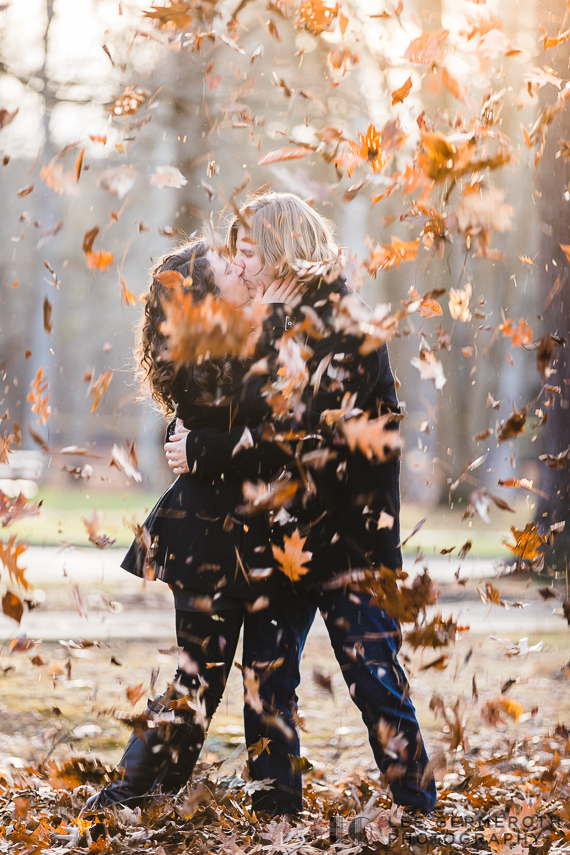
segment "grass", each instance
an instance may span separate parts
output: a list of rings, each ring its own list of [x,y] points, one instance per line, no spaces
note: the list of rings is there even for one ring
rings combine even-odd
[[[95,508],[100,518],[100,532],[115,540],[116,547],[126,547],[132,542],[132,531],[128,524],[134,519],[140,524],[157,500],[159,494],[137,489],[103,488],[82,484],[75,487],[41,486],[36,501],[43,501],[40,514],[14,523],[5,533],[34,545],[59,545],[63,543],[87,545],[87,535],[84,521]],[[458,503],[452,508],[442,505],[423,505],[407,502],[402,505],[401,519],[402,539],[406,538],[419,521],[427,517],[426,522],[404,547],[405,554],[415,555],[418,547],[422,548],[426,556],[440,553],[441,549],[459,548],[468,540],[472,540],[473,546],[470,556],[482,558],[510,558],[510,552],[500,543],[504,539],[512,540],[509,529],[512,524],[522,528],[532,518],[533,509],[523,501],[515,504],[515,514],[509,514],[495,509],[491,510],[491,523],[487,526],[478,516],[471,520],[462,521],[464,505]]]

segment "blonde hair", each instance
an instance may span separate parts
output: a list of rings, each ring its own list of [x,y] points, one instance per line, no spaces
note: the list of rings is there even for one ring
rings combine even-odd
[[[343,251],[334,238],[334,223],[320,215],[298,196],[290,193],[269,192],[248,200],[237,215],[229,222],[227,242],[231,257],[236,255],[237,234],[240,226],[244,226],[252,243],[252,248],[264,268],[266,264],[275,269],[280,277],[295,275],[298,279],[309,281],[320,276],[330,282],[340,274],[343,258]]]

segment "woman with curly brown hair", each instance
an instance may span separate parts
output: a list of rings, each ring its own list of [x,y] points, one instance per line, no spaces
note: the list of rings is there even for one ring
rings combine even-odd
[[[186,245],[163,259],[154,271],[150,290],[145,296],[145,309],[138,351],[139,371],[149,384],[153,398],[167,414],[176,413],[176,436],[185,441],[190,466],[163,494],[143,525],[144,535],[133,543],[121,565],[132,574],[165,580],[173,590],[176,613],[176,631],[180,654],[177,672],[166,694],[148,703],[148,730],[132,735],[119,766],[119,778],[89,800],[88,809],[120,804],[137,805],[150,792],[177,792],[190,778],[204,741],[207,727],[220,702],[243,624],[243,668],[253,716],[261,723],[273,719],[271,751],[256,757],[252,777],[277,781],[273,789],[263,788],[253,794],[253,807],[277,814],[298,811],[300,799],[294,793],[291,755],[297,753],[292,709],[284,704],[279,660],[286,660],[290,616],[282,609],[278,596],[273,596],[273,562],[268,515],[264,512],[246,520],[241,512],[243,479],[270,478],[289,458],[277,445],[263,440],[264,419],[270,411],[260,390],[267,378],[246,375],[254,360],[208,360],[178,368],[166,359],[167,342],[162,330],[168,291],[156,276],[174,270],[187,281],[195,304],[210,294],[234,305],[236,312],[250,297],[235,268],[201,241]],[[272,303],[287,295],[287,283],[277,283],[270,293]],[[250,724],[247,745],[255,744],[261,736]],[[237,455],[234,448],[247,430],[247,441]],[[270,338],[271,317],[265,325]]]

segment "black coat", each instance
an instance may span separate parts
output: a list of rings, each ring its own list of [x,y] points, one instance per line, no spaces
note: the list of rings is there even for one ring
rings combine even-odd
[[[232,379],[223,384],[224,402],[218,406],[201,403],[194,381],[183,368],[172,383],[178,413],[190,431],[186,445],[190,474],[180,475],[162,495],[144,523],[153,544],[148,557],[155,577],[180,588],[197,590],[212,595],[219,592],[228,596],[250,599],[263,595],[272,596],[278,583],[276,573],[262,572],[275,567],[270,541],[270,521],[267,513],[246,517],[239,509],[244,504],[242,486],[244,480],[268,480],[289,461],[290,456],[274,443],[263,440],[263,419],[271,412],[260,392],[263,379],[255,375],[245,383],[244,377],[253,360],[233,364]],[[144,576],[146,551],[135,539],[120,566],[136,575]],[[248,425],[256,447],[243,449],[233,456],[234,449]],[[266,323],[265,339],[272,338],[272,317]]]
[[[275,524],[271,530],[268,515],[243,516],[242,481],[268,480],[287,469],[298,475],[296,461],[281,445],[262,439],[271,413],[260,392],[267,378],[256,377],[244,384],[237,369],[227,396],[232,403],[232,418],[225,407],[196,407],[190,390],[185,388],[183,379],[177,384],[179,408],[190,431],[186,443],[190,475],[180,476],[161,498],[145,523],[158,547],[154,558],[155,574],[169,583],[211,594],[218,591],[240,597],[272,596],[288,581],[277,569],[270,544],[283,547],[284,539],[298,529],[306,541],[303,550],[311,552],[310,571],[294,584],[297,591],[318,584],[328,577],[351,568],[377,566],[401,567],[399,540],[399,460],[378,463],[369,460],[359,451],[350,454],[346,446],[332,446],[336,456],[323,468],[312,472],[317,495],[309,501],[288,507],[291,518],[283,525]],[[334,299],[349,293],[342,278],[329,285],[319,281],[304,295],[302,305],[312,306],[326,326],[326,335],[319,341],[306,339],[314,354],[307,364],[313,377],[322,359],[332,353],[330,369],[322,376],[316,395],[308,384],[305,396],[306,410],[298,427],[314,431],[324,410],[339,408],[345,392],[356,393],[355,405],[374,416],[398,407],[386,346],[362,358],[359,338],[337,333],[331,328]],[[302,319],[302,306],[294,312],[276,306],[265,328],[276,341],[294,320]],[[121,566],[140,575],[143,563],[140,550],[134,543]],[[255,446],[233,453],[247,423]],[[393,528],[376,529],[382,510],[394,517]],[[257,579],[255,570],[274,568],[264,579]],[[260,349],[272,350],[266,336]],[[326,431],[320,428],[326,446]]]

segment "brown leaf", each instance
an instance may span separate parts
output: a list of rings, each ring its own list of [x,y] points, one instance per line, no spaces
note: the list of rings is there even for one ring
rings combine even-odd
[[[242,488],[243,494],[247,504],[238,507],[238,512],[249,514],[264,513],[270,510],[279,510],[292,500],[301,485],[299,481],[292,479],[283,479],[275,482],[270,485],[260,480],[255,484],[249,481],[244,481]]]
[[[52,306],[47,297],[45,296],[43,306],[43,325],[46,332],[50,334],[52,330],[52,325],[51,321],[52,315]]]
[[[87,531],[89,541],[99,548],[102,549],[108,546],[112,546],[115,542],[115,540],[108,538],[108,536],[104,534],[99,535],[100,521],[97,511],[94,509],[87,518],[82,519]]]
[[[17,498],[13,499],[0,490],[0,521],[3,527],[8,527],[14,522],[25,517],[39,514],[42,503],[41,501],[31,504],[28,503],[24,495],[20,493]]]
[[[0,464],[9,464],[9,450],[15,439],[14,434],[7,435],[0,435]]]
[[[550,454],[545,454],[539,455],[538,459],[546,463],[548,467],[554,470],[562,469],[570,462],[570,445],[567,449],[554,455]]]
[[[31,184],[25,187],[24,187],[17,191],[17,196],[21,198],[22,198],[30,194],[34,189],[34,184]]]
[[[426,31],[410,43],[404,54],[404,59],[410,62],[415,63],[430,65],[441,59],[444,47],[450,30]]]
[[[0,130],[2,129],[12,122],[20,110],[17,107],[15,111],[11,112],[4,108],[0,108]]]
[[[293,582],[298,581],[301,577],[309,572],[310,568],[305,565],[312,559],[312,552],[303,552],[303,547],[306,541],[306,537],[302,538],[298,529],[295,529],[291,537],[284,535],[284,549],[272,544],[272,551],[275,558],[278,563],[278,568]]]
[[[149,96],[149,93],[145,90],[136,88],[136,86],[125,87],[124,92],[119,96],[115,98],[113,105],[107,108],[113,116],[132,115],[137,112],[140,107]]]
[[[87,254],[91,253],[93,249],[93,244],[96,238],[100,231],[99,227],[95,226],[90,230],[85,233],[83,241],[82,248],[83,252]]]
[[[95,411],[99,405],[113,377],[113,372],[109,369],[104,374],[99,376],[96,381],[92,384],[89,394],[93,399],[93,403],[90,411],[91,413]]]
[[[412,80],[411,75],[401,87],[397,89],[391,93],[392,101],[392,105],[403,102],[410,92],[412,88]]]
[[[75,171],[76,181],[79,181],[82,168],[83,164],[83,158],[85,149],[83,148],[80,152],[77,158],[75,165]]]
[[[539,593],[543,600],[546,600],[557,597],[557,593],[550,587],[544,587],[537,589]]]
[[[305,147],[284,147],[273,151],[261,157],[258,161],[258,165],[267,165],[273,163],[289,160],[302,158],[314,153],[312,149]]]
[[[124,303],[131,306],[136,306],[136,298],[134,294],[128,290],[127,286],[126,281],[122,275],[120,276],[121,292],[121,296]]]
[[[545,333],[539,341],[537,352],[537,370],[543,383],[546,383],[550,374],[550,364],[554,348],[554,341],[550,333]]]
[[[323,689],[334,698],[334,691],[332,683],[332,677],[323,675],[318,669],[314,668],[312,674],[312,678],[316,685]]]
[[[127,686],[125,693],[128,700],[133,707],[134,707],[141,697],[145,694],[146,690],[143,683],[142,683],[135,687]]]
[[[524,432],[524,425],[526,421],[527,413],[526,407],[518,411],[515,405],[514,410],[506,421],[501,422],[497,431],[497,438],[499,442],[508,441],[517,437],[520,433]]]
[[[2,607],[3,613],[17,622],[20,623],[23,615],[24,607],[21,598],[8,589],[2,597]]]
[[[170,25],[182,29],[187,27],[192,23],[194,6],[193,0],[170,0],[169,5],[156,8],[143,12],[144,16],[154,21],[161,27],[167,27]]]

